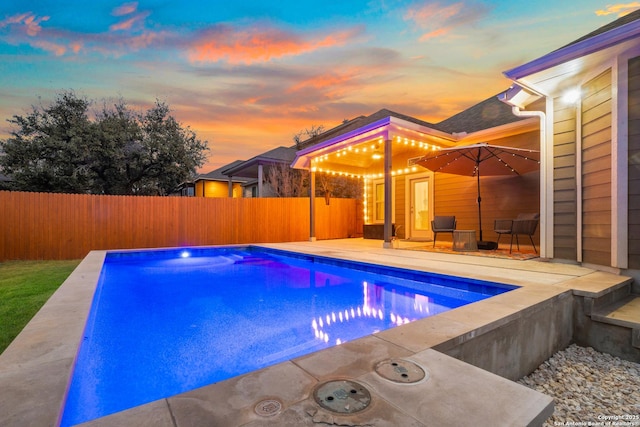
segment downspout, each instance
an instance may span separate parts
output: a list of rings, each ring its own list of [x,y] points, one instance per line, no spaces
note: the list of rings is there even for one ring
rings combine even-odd
[[[553,160],[547,161],[547,135],[546,116],[545,112],[539,111],[522,111],[518,106],[512,105],[512,113],[518,117],[538,117],[540,122],[540,187],[540,254],[541,258],[553,258],[552,237],[553,225],[552,194],[553,174],[553,169],[549,167]],[[545,97],[547,101],[546,107],[549,108],[549,99]]]

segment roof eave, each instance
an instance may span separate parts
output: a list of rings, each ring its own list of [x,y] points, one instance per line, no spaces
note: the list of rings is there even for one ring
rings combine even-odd
[[[221,171],[222,174],[228,176],[235,176],[240,172],[255,165],[264,164],[272,164],[283,163],[288,165],[289,161],[285,159],[279,159],[262,156],[256,156],[236,166]],[[237,176],[242,176],[241,174]]]
[[[227,178],[214,178],[198,177],[191,183],[195,183],[199,181],[218,182],[228,183],[229,179]],[[232,179],[231,182],[234,183],[242,183],[246,181],[247,180],[241,179]]]
[[[522,86],[518,84],[515,84],[506,91],[498,95],[498,99],[503,102],[513,107],[517,107],[521,109],[536,101],[542,97],[542,95]]]

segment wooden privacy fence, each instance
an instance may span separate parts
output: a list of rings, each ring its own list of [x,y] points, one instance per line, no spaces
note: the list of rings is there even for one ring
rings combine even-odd
[[[0,191],[0,260],[19,259],[76,259],[84,257],[90,250],[261,243],[271,242],[304,241],[309,239],[309,198],[204,198],[88,195]],[[361,233],[362,223],[355,199],[331,199],[330,205],[326,205],[323,197],[316,200],[316,239],[347,238]]]

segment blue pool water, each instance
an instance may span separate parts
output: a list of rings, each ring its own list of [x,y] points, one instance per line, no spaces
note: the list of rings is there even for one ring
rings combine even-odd
[[[516,288],[512,286],[272,250],[245,247],[169,250],[138,252],[109,253],[104,263],[72,377],[62,421],[63,426],[73,425],[229,378],[496,295]]]

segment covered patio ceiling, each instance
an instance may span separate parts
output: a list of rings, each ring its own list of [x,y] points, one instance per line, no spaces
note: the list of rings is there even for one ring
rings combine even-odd
[[[300,169],[308,169],[315,172],[326,172],[334,174],[359,178],[382,175],[384,168],[384,144],[387,139],[393,142],[392,151],[392,159],[405,159],[405,161],[394,166],[392,173],[406,173],[410,171],[406,161],[407,157],[444,147],[453,146],[458,139],[450,134],[395,117],[389,116],[354,130],[327,140],[302,150],[298,152],[292,167]]]

